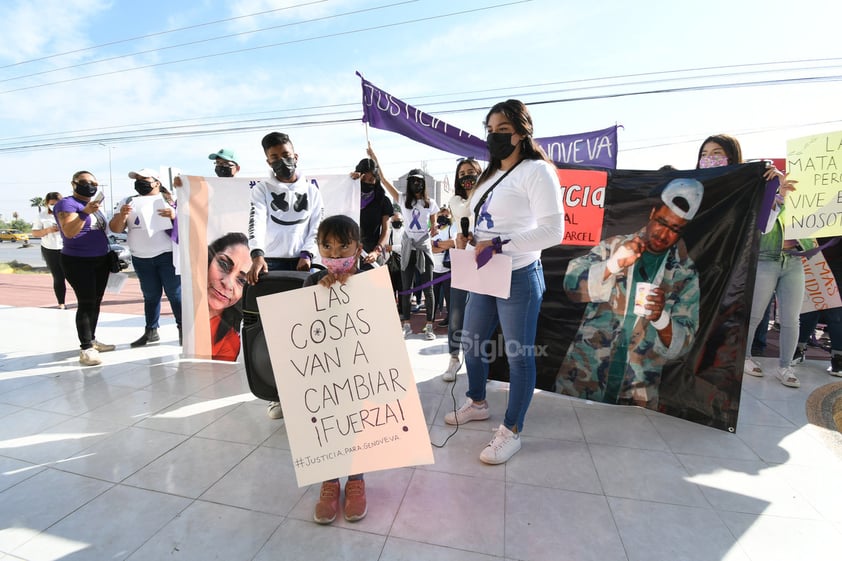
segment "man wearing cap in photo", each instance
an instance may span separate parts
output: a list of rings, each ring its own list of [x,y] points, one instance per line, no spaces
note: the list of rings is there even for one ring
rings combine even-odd
[[[564,289],[572,301],[587,303],[582,322],[557,375],[555,391],[597,401],[638,405],[649,408],[657,407],[661,371],[665,362],[683,356],[691,348],[698,326],[698,310],[700,295],[698,273],[681,236],[685,227],[699,210],[704,192],[703,184],[693,179],[680,178],[670,181],[661,193],[661,199],[651,211],[647,225],[633,234],[615,236],[602,241],[587,254],[570,261],[564,280]],[[639,291],[641,295],[635,308],[635,294]]]
[[[237,158],[231,150],[223,148],[216,152],[209,154],[208,159],[215,161],[215,172],[218,177],[234,177],[240,171],[240,167],[237,162]]]
[[[135,180],[134,187],[138,195],[121,200],[119,213],[115,214],[109,223],[109,228],[116,233],[126,231],[128,243],[132,256],[132,264],[139,281],[144,300],[145,328],[143,335],[130,344],[132,348],[159,341],[158,331],[162,293],[167,295],[181,338],[181,281],[175,270],[171,234],[176,214],[170,195],[161,184],[157,171],[145,168],[128,173],[128,177]]]

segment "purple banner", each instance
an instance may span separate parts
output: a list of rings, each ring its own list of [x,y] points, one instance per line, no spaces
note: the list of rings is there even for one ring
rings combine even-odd
[[[576,134],[542,138],[536,138],[536,142],[542,147],[551,160],[557,164],[591,166],[612,169],[616,169],[617,151],[617,125],[601,130]]]
[[[372,127],[397,133],[413,140],[435,148],[461,156],[487,160],[488,156],[485,140],[472,135],[417,109],[373,85],[357,73],[362,80],[363,122],[369,123]]]
[[[484,140],[421,111],[373,85],[358,73],[362,82],[363,122],[369,123],[372,127],[397,133],[420,143],[460,156],[470,156],[484,161],[488,161],[488,152]],[[578,134],[534,139],[557,165],[580,165],[616,169],[617,145],[617,126],[600,130]]]

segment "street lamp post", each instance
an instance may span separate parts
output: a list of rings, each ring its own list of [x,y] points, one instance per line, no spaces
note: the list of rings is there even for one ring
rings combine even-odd
[[[109,215],[113,216],[114,211],[113,188],[112,161],[112,150],[114,147],[100,142],[99,144],[104,147],[108,148],[109,164],[109,191],[110,211]]]

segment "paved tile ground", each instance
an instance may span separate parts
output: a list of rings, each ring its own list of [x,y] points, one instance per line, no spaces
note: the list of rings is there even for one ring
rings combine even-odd
[[[318,487],[297,488],[283,421],[268,420],[264,404],[249,394],[242,365],[181,360],[172,318],[164,318],[161,344],[139,349],[127,348],[144,324],[140,313],[102,313],[98,337],[118,346],[101,367],[80,368],[72,312],[27,305],[26,289],[0,276],[0,405],[0,560],[308,560],[585,560],[604,561],[749,560],[753,561],[835,559],[842,550],[842,455],[827,430],[808,424],[804,403],[812,390],[842,380],[826,374],[826,362],[811,360],[798,369],[803,387],[787,389],[770,376],[745,379],[738,432],[730,434],[636,408],[608,407],[538,391],[528,415],[522,450],[507,465],[486,466],[477,457],[502,417],[507,384],[489,382],[492,419],[463,426],[435,455],[434,465],[367,474],[369,513],[363,521],[320,526],[310,521]],[[444,384],[438,376],[447,363],[445,338],[427,342],[418,336],[406,341],[433,442],[442,444],[453,430],[442,422],[444,413],[463,400],[466,382],[462,372],[455,384]],[[775,360],[761,357],[760,364],[772,368]]]

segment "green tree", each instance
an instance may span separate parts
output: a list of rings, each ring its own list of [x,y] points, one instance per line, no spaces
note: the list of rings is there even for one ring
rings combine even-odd
[[[32,224],[27,222],[21,218],[17,218],[12,221],[8,223],[8,227],[13,229],[17,229],[26,232],[30,232],[32,228]]]
[[[37,208],[40,211],[42,207],[44,207],[45,206],[43,197],[35,197],[31,199],[30,198],[31,207]]]

